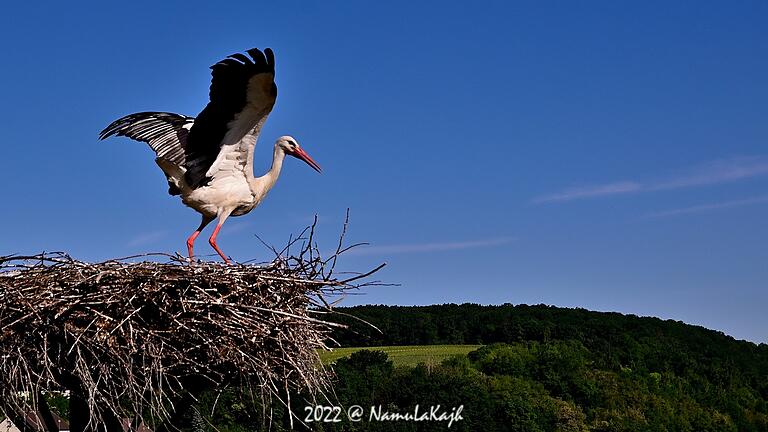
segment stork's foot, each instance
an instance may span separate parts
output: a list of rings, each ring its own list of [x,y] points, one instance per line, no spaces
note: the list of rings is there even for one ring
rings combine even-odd
[[[220,229],[223,221],[217,225],[209,239],[209,243],[224,261],[227,265],[231,265],[231,261],[229,259],[221,250],[216,243],[216,239]]]
[[[186,260],[189,264],[192,264],[199,260],[195,258],[192,247],[189,244],[188,242],[188,253],[189,252],[188,256]]]
[[[207,217],[203,216],[201,223],[197,229],[190,235],[186,242],[188,250],[188,257],[189,255],[188,261],[190,264],[195,261],[194,256],[194,244],[196,239],[204,228],[214,219]]]
[[[231,265],[232,264],[230,260],[221,250],[216,243],[214,238],[212,238],[209,242],[211,246],[212,246],[227,265]]]

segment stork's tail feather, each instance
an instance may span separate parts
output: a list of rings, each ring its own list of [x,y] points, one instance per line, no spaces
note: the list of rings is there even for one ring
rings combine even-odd
[[[168,193],[171,195],[180,195],[188,189],[188,187],[184,179],[184,174],[186,170],[184,168],[177,165],[172,162],[162,158],[156,158],[155,160],[157,164],[165,174],[167,179],[169,188]]]

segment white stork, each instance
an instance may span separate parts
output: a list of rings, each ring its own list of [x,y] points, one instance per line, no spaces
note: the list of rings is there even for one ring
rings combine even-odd
[[[248,213],[260,203],[275,184],[280,173],[285,156],[290,155],[300,159],[320,173],[320,167],[299,145],[293,137],[283,135],[275,143],[271,169],[259,178],[253,175],[253,160],[254,148],[260,131],[276,100],[277,88],[274,82],[275,64],[273,51],[268,48],[263,52],[255,48],[247,51],[248,55],[237,53],[213,65],[209,103],[196,118],[165,112],[142,112],[128,115],[115,121],[100,133],[100,139],[116,136],[124,136],[147,143],[156,154],[156,162],[167,177],[170,195],[180,195],[182,202],[202,214],[202,222],[187,240],[189,258],[193,260],[195,239],[212,220],[219,219],[208,242],[228,265],[229,260],[217,245],[216,238],[222,225],[229,216],[240,216]]]

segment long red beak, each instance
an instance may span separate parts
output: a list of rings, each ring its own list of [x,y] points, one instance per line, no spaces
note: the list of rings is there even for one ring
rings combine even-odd
[[[319,173],[323,172],[322,171],[319,165],[301,148],[296,148],[295,153],[294,151],[293,156],[298,158],[302,160]]]

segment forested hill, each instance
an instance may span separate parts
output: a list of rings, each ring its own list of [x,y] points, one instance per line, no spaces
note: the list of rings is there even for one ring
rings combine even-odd
[[[596,367],[611,369],[632,368],[651,372],[672,371],[678,374],[696,371],[709,376],[722,374],[723,379],[747,380],[752,388],[759,389],[764,397],[768,397],[768,345],[736,340],[720,332],[671,320],[540,305],[510,305],[486,306],[474,304],[446,304],[429,306],[393,306],[375,305],[338,308],[339,312],[367,321],[380,329],[381,333],[350,317],[338,317],[338,321],[349,324],[352,330],[337,331],[333,337],[343,346],[417,345],[426,344],[478,344],[536,342],[556,340],[578,341],[588,349]]]

